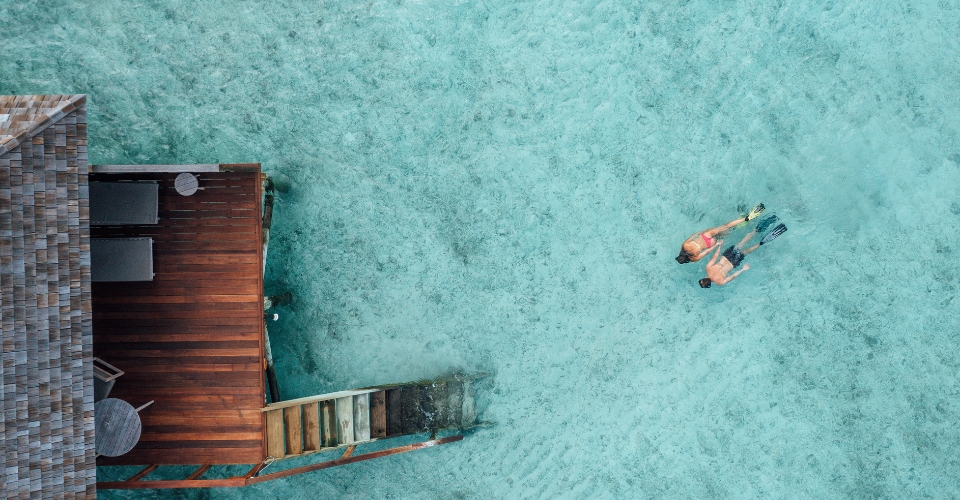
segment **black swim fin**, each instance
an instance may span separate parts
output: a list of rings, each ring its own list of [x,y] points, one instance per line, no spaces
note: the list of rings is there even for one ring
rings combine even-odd
[[[757,224],[756,229],[757,233],[763,233],[768,228],[772,225],[777,222],[778,218],[776,215],[771,215],[764,218]]]
[[[787,227],[783,224],[779,224],[769,233],[763,237],[764,238],[760,241],[760,245],[768,243],[772,241],[782,234],[787,231]]]

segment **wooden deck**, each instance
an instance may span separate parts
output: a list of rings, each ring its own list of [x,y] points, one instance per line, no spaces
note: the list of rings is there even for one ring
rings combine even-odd
[[[112,459],[101,457],[100,465],[143,464],[254,464],[265,459],[264,426],[265,387],[263,373],[263,306],[260,172],[258,167],[243,172],[197,173],[201,190],[187,198],[176,193],[173,182],[177,174],[93,174],[90,181],[159,180],[159,225],[91,227],[92,237],[120,237],[151,236],[154,240],[154,280],[146,283],[93,283],[93,354],[126,372],[117,382],[110,396],[123,399],[136,406],[155,399],[155,403],[141,412],[143,431],[138,445],[126,455]]]

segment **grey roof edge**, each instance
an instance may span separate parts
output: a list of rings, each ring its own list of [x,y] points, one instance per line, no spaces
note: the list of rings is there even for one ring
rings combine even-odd
[[[0,157],[15,149],[27,139],[41,132],[58,121],[71,112],[86,104],[86,94],[69,94],[69,99],[46,115],[44,119],[39,122],[35,123],[14,135],[0,140]]]

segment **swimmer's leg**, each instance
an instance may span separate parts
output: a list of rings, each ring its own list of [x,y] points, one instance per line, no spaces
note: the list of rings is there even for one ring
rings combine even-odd
[[[747,255],[751,253],[760,247],[761,245],[758,243],[742,251],[743,255]]]
[[[736,248],[743,248],[755,235],[756,237],[757,232],[756,230],[753,230],[744,237],[736,246]],[[750,252],[744,252],[745,254]],[[754,250],[749,250],[752,251]]]
[[[724,225],[709,229],[702,233],[711,238],[718,237],[722,237],[732,229],[741,223],[745,222],[745,218],[741,217],[730,222]]]

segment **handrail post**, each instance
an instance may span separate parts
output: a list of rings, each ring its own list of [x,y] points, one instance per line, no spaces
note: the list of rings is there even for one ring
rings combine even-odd
[[[142,479],[158,468],[158,465],[154,464],[146,467],[129,478],[128,477],[127,482],[134,482],[138,481]]]
[[[197,480],[205,473],[211,468],[211,463],[202,465],[195,471],[188,476],[186,480]]]

